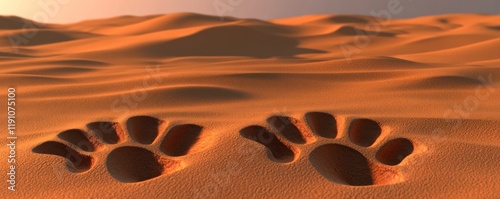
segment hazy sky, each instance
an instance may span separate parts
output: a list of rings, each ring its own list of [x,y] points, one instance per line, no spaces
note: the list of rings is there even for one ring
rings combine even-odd
[[[310,14],[357,14],[370,15],[370,11],[378,11],[387,9],[389,2],[400,2],[404,11],[392,17],[401,18],[448,13],[477,13],[500,14],[500,0],[0,0],[0,15],[15,15],[44,22],[57,23],[65,23],[97,18],[101,18],[122,15],[140,15],[159,14],[177,12],[192,12],[216,15],[226,15],[247,18],[271,19]],[[55,6],[43,6],[46,5],[54,5],[49,2],[56,2]]]

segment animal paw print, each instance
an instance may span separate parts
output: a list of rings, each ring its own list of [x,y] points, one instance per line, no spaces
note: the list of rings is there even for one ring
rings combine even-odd
[[[240,135],[263,145],[267,148],[271,160],[280,163],[291,163],[298,159],[302,148],[306,145],[316,143],[317,139],[323,139],[327,143],[315,145],[309,153],[309,161],[320,174],[329,180],[338,183],[355,186],[361,186],[389,184],[402,181],[402,177],[395,166],[399,164],[415,150],[412,141],[405,138],[395,138],[388,141],[377,150],[373,145],[378,145],[377,141],[381,136],[383,131],[379,123],[370,119],[356,119],[351,121],[347,131],[348,138],[343,138],[339,136],[337,120],[333,115],[321,112],[310,112],[305,114],[306,125],[299,120],[291,117],[281,116],[272,116],[266,120],[271,130],[264,127],[255,125],[246,127],[240,131]],[[369,153],[376,158],[367,158]]]
[[[135,116],[130,118],[126,122],[126,132],[117,122],[94,122],[86,125],[88,132],[80,129],[73,129],[62,132],[58,134],[59,141],[47,141],[35,147],[32,151],[36,153],[61,156],[68,160],[68,168],[71,172],[78,173],[85,172],[93,168],[100,161],[95,157],[106,157],[106,167],[111,176],[121,182],[128,183],[140,182],[155,178],[165,174],[171,173],[182,168],[182,162],[178,159],[166,157],[165,155],[172,157],[181,157],[190,153],[197,143],[200,138],[203,128],[194,124],[186,124],[178,125],[168,128],[166,122],[150,116]],[[159,134],[165,131],[166,135],[159,141]],[[127,130],[130,139],[125,135]],[[152,151],[157,151],[158,147],[160,152],[157,153]]]

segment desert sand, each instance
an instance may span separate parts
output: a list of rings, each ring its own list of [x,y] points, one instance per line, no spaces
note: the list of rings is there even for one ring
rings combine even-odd
[[[354,15],[314,15],[267,21],[181,13],[143,17],[126,16],[67,24],[42,24],[15,17],[0,17],[1,98],[2,124],[7,123],[7,88],[16,88],[16,192],[9,191],[5,182],[0,194],[2,198],[274,198],[497,198],[500,187],[500,100],[500,15],[454,14],[390,20]],[[7,173],[10,164],[2,158],[0,168]],[[4,144],[0,151],[6,160],[10,149]]]

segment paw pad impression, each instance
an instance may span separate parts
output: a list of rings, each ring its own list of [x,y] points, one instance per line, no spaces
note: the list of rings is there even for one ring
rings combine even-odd
[[[413,153],[414,149],[413,143],[409,140],[405,138],[396,138],[388,141],[377,150],[374,158],[367,158],[359,151],[349,146],[353,144],[365,150],[370,150],[382,134],[382,128],[377,121],[369,119],[355,119],[350,122],[347,133],[350,143],[337,143],[339,140],[338,124],[336,119],[332,114],[321,112],[310,112],[305,114],[305,125],[297,119],[285,116],[272,116],[267,119],[268,124],[272,130],[256,125],[249,126],[240,130],[240,135],[245,138],[255,141],[265,146],[270,154],[272,160],[279,163],[292,163],[297,158],[300,145],[308,144],[307,140],[311,137],[309,130],[316,136],[325,139],[333,141],[333,143],[324,144],[320,146],[316,146],[309,154],[309,161],[320,174],[329,180],[335,182],[355,186],[362,186],[386,184],[394,182],[399,179],[387,179],[390,178],[399,178],[394,175],[394,166],[399,165],[404,159]],[[305,129],[307,125],[310,129]]]
[[[136,116],[129,118],[126,122],[126,130],[123,129],[119,123],[103,121],[93,122],[86,125],[87,130],[76,129],[72,129],[64,131],[58,134],[59,141],[47,141],[35,147],[32,151],[36,153],[61,156],[68,160],[68,168],[71,172],[80,173],[90,170],[99,160],[92,154],[99,153],[107,153],[105,163],[107,169],[111,176],[121,182],[128,183],[139,182],[152,179],[172,172],[180,169],[181,165],[179,161],[168,157],[181,157],[187,155],[195,147],[199,140],[203,131],[203,127],[195,124],[182,124],[166,128],[166,122],[156,118],[148,116]],[[160,134],[165,132],[166,134],[163,139],[156,144]],[[152,152],[155,151],[146,148],[159,148],[160,153]],[[127,140],[126,131],[131,139]],[[130,143],[134,145],[130,147]]]

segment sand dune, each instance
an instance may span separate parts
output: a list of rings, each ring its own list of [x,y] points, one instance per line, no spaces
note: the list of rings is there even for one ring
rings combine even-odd
[[[369,22],[374,21],[375,20],[371,17],[356,15],[310,15],[308,16],[304,16],[273,20],[273,22],[280,24],[299,25],[299,24],[306,25],[310,25],[331,24],[347,24],[351,23],[358,24],[365,24]]]
[[[500,16],[469,14],[454,14],[394,20],[372,27],[383,19],[353,15],[313,15],[267,21],[180,13],[171,15],[125,16],[66,24],[39,24],[16,17],[0,17],[0,35],[1,85],[17,87],[17,168],[18,188],[15,193],[0,191],[0,197],[30,198],[39,196],[51,198],[72,197],[109,198],[344,198],[496,198],[499,187],[498,161],[500,157],[499,115],[500,61]],[[11,46],[12,37],[24,39],[20,45]],[[0,151],[7,154],[9,149],[3,146]],[[7,168],[7,161],[2,161],[1,168]],[[28,29],[37,33],[27,36]],[[6,102],[0,108],[6,110]]]
[[[148,46],[141,46],[143,49],[130,49],[134,52],[139,52],[144,51],[144,56],[150,55],[155,56],[155,54],[162,57],[195,56],[242,56],[262,58],[269,57],[291,57],[296,54],[303,53],[309,53],[320,52],[309,49],[303,49],[297,48],[298,42],[293,39],[264,33],[242,26],[218,26],[205,29],[188,36],[161,43],[155,43]],[[199,47],[200,44],[208,47]]]
[[[420,59],[417,57],[426,57],[424,58],[420,58],[434,62],[438,62],[440,61],[450,63],[457,63],[471,62],[483,60],[489,60],[497,58],[498,54],[489,50],[496,47],[500,45],[500,39],[493,39],[485,41],[478,42],[453,48],[450,48],[428,53],[422,53],[411,55],[403,56],[409,59],[418,60]],[[455,55],[452,57],[449,55]]]
[[[167,30],[187,28],[191,27],[200,26],[206,26],[215,25],[221,22],[220,18],[213,16],[195,15],[187,13],[180,13],[171,15],[159,16],[154,18],[129,25],[130,24],[126,24],[122,26],[114,27],[109,27],[105,29],[98,30],[104,34],[123,35],[133,35],[144,34],[161,31]],[[230,18],[225,18],[224,21],[228,22],[233,20]]]
[[[21,43],[21,45],[33,46],[40,45],[50,44],[62,42],[66,42],[81,39],[89,38],[95,36],[94,34],[82,32],[68,31],[64,31],[42,30],[38,30],[33,34],[37,34],[33,38],[27,39],[27,43]],[[21,30],[14,32],[10,32],[6,35],[2,35],[2,40],[7,41],[11,38],[20,38],[25,37],[25,30],[21,29]],[[11,43],[7,43],[5,45],[7,46]]]
[[[33,26],[39,27],[43,27],[46,25],[39,23],[26,19],[15,16],[0,16],[0,30],[13,30],[27,28],[33,28]]]

